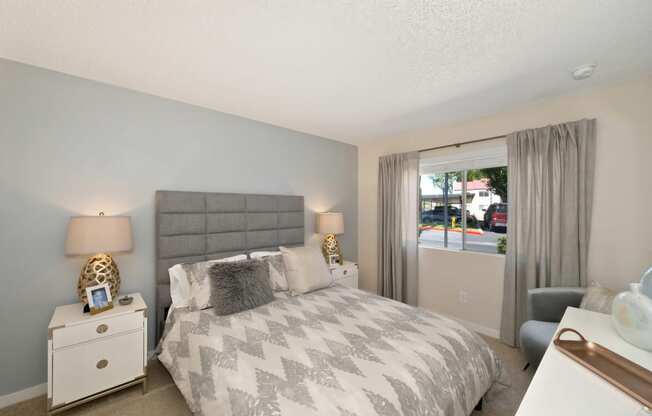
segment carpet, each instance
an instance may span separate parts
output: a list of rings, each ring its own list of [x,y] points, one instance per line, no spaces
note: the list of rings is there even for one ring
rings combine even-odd
[[[140,387],[136,386],[61,413],[61,416],[180,416],[191,415],[183,398],[165,369],[157,360],[151,360],[148,367],[149,388],[147,394],[143,395]],[[533,370],[522,371],[523,360],[518,350],[504,345],[494,338],[483,337],[504,363],[506,385],[496,385],[485,400],[482,411],[473,411],[472,416],[503,416],[514,415],[533,375]],[[39,416],[46,415],[46,396],[41,396],[0,410],[0,416]]]

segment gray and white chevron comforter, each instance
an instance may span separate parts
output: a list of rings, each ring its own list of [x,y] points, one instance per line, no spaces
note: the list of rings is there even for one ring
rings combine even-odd
[[[161,346],[160,360],[168,369],[193,412],[199,415],[285,415],[296,416],[319,415],[469,415],[482,396],[497,379],[500,371],[500,364],[492,351],[481,338],[458,323],[439,315],[357,290],[338,285],[294,298],[278,292],[276,301],[259,308],[227,316],[216,316],[211,309],[194,312],[176,310],[171,314]]]

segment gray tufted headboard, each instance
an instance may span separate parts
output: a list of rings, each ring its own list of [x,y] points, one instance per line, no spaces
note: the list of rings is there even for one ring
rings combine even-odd
[[[156,191],[156,278],[157,282],[156,307],[156,341],[160,338],[166,314],[171,302],[168,269],[178,263],[212,260],[254,251],[277,250],[280,245],[291,246],[304,245],[304,197],[297,196],[170,191]]]

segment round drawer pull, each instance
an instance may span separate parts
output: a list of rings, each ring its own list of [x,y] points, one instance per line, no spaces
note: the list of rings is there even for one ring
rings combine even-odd
[[[99,369],[103,369],[107,367],[108,365],[108,361],[109,360],[103,359],[99,361],[98,361],[96,365],[97,368]]]
[[[344,270],[343,273],[343,275],[347,275],[348,271],[349,270]]]
[[[99,334],[105,333],[108,329],[108,325],[104,324],[102,324],[97,326],[96,331]]]

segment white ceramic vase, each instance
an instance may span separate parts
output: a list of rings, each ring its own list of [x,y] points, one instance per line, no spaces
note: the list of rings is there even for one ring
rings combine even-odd
[[[652,267],[650,267],[647,271],[643,273],[640,283],[641,283],[641,292],[647,296],[652,299]]]
[[[652,351],[652,299],[641,292],[641,283],[630,283],[630,291],[619,293],[613,301],[612,316],[612,320],[617,331],[625,340],[634,345],[645,350]]]

